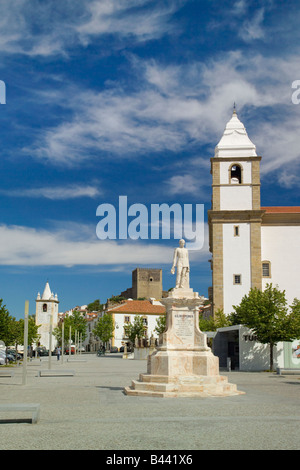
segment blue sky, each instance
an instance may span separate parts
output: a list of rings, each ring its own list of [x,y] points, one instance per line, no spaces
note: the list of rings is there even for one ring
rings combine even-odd
[[[173,249],[178,240],[99,240],[96,235],[98,204],[109,203],[117,207],[119,195],[128,196],[128,204],[139,203],[149,206],[153,203],[205,204],[205,213],[210,209],[211,192],[210,159],[236,104],[238,115],[262,158],[262,205],[299,205],[299,124],[300,106],[292,103],[292,81],[300,79],[299,30],[300,11],[299,2],[271,0],[258,1],[176,0],[65,0],[61,2],[46,0],[2,0],[0,6],[0,79],[6,83],[6,104],[0,106],[1,181],[0,192],[0,294],[12,315],[23,316],[25,299],[30,301],[30,313],[34,313],[37,291],[42,292],[47,279],[60,301],[60,312],[100,298],[102,302],[131,286],[131,273],[137,266],[163,268],[163,288],[174,287],[174,278],[170,273]],[[207,234],[203,249],[191,253],[191,286],[205,297],[211,282]]]

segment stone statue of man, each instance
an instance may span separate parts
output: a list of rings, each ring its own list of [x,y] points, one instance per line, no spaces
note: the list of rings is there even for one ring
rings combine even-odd
[[[189,270],[190,272],[189,261],[188,250],[184,246],[186,241],[182,239],[179,242],[179,247],[176,248],[174,252],[173,263],[171,271],[173,275],[175,272],[175,266],[177,265],[176,285],[175,288],[180,288],[189,289]]]

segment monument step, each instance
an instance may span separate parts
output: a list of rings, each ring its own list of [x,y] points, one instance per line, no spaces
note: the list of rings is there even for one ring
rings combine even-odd
[[[171,398],[175,397],[180,398],[197,398],[218,397],[233,396],[242,394],[245,392],[237,391],[235,384],[229,384],[232,386],[226,388],[222,387],[221,388],[209,389],[206,387],[201,391],[183,391],[179,390],[167,391],[163,391],[149,390],[148,388],[140,389],[136,389],[132,387],[125,387],[125,394],[129,396],[159,397],[164,398]],[[144,384],[142,385],[146,386],[149,384]]]
[[[159,383],[187,384],[212,383],[225,383],[229,380],[226,376],[218,375],[209,376],[201,375],[203,376],[198,375],[186,376],[172,376],[160,375],[144,374],[140,374],[139,379],[141,382],[148,383],[152,382]]]
[[[194,381],[188,380],[184,381],[180,380],[171,382],[161,382],[133,380],[131,386],[127,389],[130,393],[125,392],[132,395],[136,392],[146,393],[149,394],[153,393],[157,396],[175,396],[185,394],[193,394],[196,396],[204,394],[204,396],[220,396],[236,394],[238,393],[236,385],[227,382],[227,377],[222,376],[208,377],[199,377],[194,377]],[[174,395],[167,395],[172,394]]]

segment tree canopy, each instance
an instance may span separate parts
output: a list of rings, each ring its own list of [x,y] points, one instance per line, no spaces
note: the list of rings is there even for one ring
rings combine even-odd
[[[107,343],[113,336],[114,330],[114,324],[113,320],[112,315],[108,314],[104,314],[98,321],[94,329],[93,328],[93,333],[94,335],[99,337],[99,338],[103,343]]]
[[[95,312],[102,311],[103,307],[104,306],[100,303],[100,299],[96,299],[96,300],[88,304],[87,309],[90,312]]]
[[[134,345],[136,336],[139,338],[143,338],[145,335],[145,327],[142,316],[137,315],[134,317],[134,321],[133,323],[129,323],[126,327],[126,332],[129,339],[132,345]]]
[[[87,334],[86,329],[86,324],[87,320],[83,317],[79,311],[74,310],[71,315],[66,316],[63,321],[64,325],[64,340],[65,344],[69,342],[70,329],[71,327],[71,340],[75,343],[75,332],[81,336],[83,342],[85,339]],[[54,328],[53,333],[57,340],[60,345],[62,342],[62,322],[60,322],[58,326]]]
[[[300,301],[295,298],[292,305],[288,306],[284,291],[280,291],[277,287],[274,287],[269,283],[263,291],[256,288],[250,289],[249,294],[243,297],[240,305],[234,307],[234,312],[231,316],[232,323],[237,324],[242,324],[253,330],[256,336],[258,341],[264,344],[269,344],[270,348],[270,369],[273,370],[273,348],[278,342],[285,341],[291,341],[300,338]]]

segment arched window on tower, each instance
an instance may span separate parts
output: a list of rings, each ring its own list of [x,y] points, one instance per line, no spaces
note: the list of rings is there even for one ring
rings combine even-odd
[[[45,304],[47,303],[43,304],[43,312],[47,312],[47,304]]]
[[[229,169],[229,183],[232,184],[241,184],[242,182],[242,169],[241,165],[237,164],[232,164]]]

